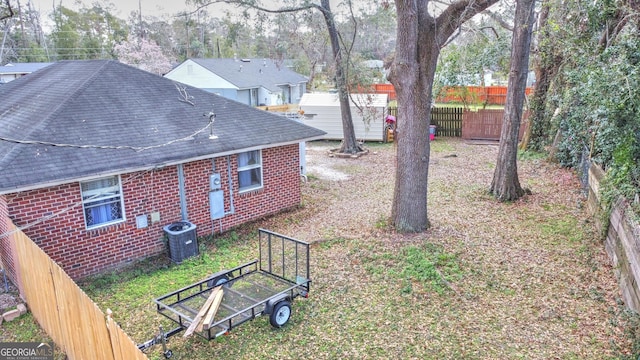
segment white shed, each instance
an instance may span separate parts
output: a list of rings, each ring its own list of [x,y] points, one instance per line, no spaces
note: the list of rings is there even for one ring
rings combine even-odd
[[[383,138],[387,108],[388,94],[351,94],[351,106],[352,118],[357,140],[376,141],[383,141]],[[341,111],[337,94],[331,93],[305,93],[299,103],[299,107],[304,113],[304,123],[311,126],[327,132],[323,139],[340,140],[344,138],[343,133],[341,115]],[[369,119],[369,127],[365,126],[365,119]]]

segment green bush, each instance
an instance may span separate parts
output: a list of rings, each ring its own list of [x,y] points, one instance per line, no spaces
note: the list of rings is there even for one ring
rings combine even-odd
[[[603,189],[611,200],[620,194],[633,202],[640,190],[640,36],[629,34],[620,38],[618,43],[610,46],[591,60],[580,59],[572,68],[565,71],[565,89],[559,102],[563,111],[558,118],[557,126],[562,136],[558,148],[557,158],[563,166],[579,168],[584,151],[589,151],[591,159],[607,170],[607,188]]]

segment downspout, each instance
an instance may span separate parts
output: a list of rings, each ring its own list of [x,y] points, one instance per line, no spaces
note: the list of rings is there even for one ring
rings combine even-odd
[[[178,173],[179,191],[180,199],[181,215],[183,221],[187,221],[188,217],[187,210],[186,196],[185,185],[184,173],[183,164],[178,164],[177,167]]]
[[[214,236],[215,234],[215,220],[211,220],[211,235]],[[216,171],[216,167],[215,162],[216,158],[212,158],[211,160],[212,166],[212,173],[215,173]],[[222,219],[219,219],[220,229],[222,233]],[[212,187],[212,184],[210,184],[210,191]],[[212,205],[210,204],[209,204],[210,206]]]
[[[230,207],[230,211],[226,212],[225,215],[230,215],[235,214],[234,200],[233,195],[233,182],[231,168],[231,164],[230,157],[231,156],[227,155],[227,165],[228,175],[229,193]]]

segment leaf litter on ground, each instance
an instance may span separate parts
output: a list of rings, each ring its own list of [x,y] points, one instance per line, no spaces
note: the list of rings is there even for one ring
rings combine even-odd
[[[472,145],[457,139],[439,138],[431,143],[428,203],[430,229],[420,234],[398,234],[389,226],[396,162],[394,144],[367,144],[370,153],[357,159],[330,157],[327,152],[338,145],[322,141],[307,143],[309,174],[302,186],[303,198],[301,207],[236,229],[221,251],[213,241],[207,244],[201,257],[178,266],[166,264],[133,280],[112,284],[107,291],[93,290],[89,292],[102,309],[111,308],[121,326],[137,343],[148,339],[161,324],[166,330],[173,325],[157,314],[151,299],[204,277],[197,277],[255,258],[255,229],[262,227],[311,243],[311,297],[294,301],[289,325],[275,331],[264,317],[232,330],[230,335],[214,340],[170,338],[169,343],[177,359],[237,358],[290,359],[312,355],[320,359],[443,359],[550,358],[601,359],[629,355],[632,346],[624,336],[623,321],[615,321],[620,297],[614,273],[593,223],[586,211],[584,194],[574,173],[535,157],[518,161],[519,181],[533,193],[512,203],[498,203],[487,193],[497,156],[498,145]],[[161,358],[160,348],[150,351],[150,358]],[[128,286],[146,289],[146,293],[126,291]],[[172,278],[173,284],[158,284]]]

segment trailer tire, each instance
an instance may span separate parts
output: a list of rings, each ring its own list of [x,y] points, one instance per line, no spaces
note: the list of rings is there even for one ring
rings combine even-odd
[[[173,354],[172,350],[169,349],[165,351],[164,354],[163,354],[166,359],[170,359],[173,355]]]
[[[207,282],[207,286],[210,288],[217,287],[225,284],[228,283],[229,279],[228,276],[224,275],[217,277],[212,279]]]
[[[275,328],[279,328],[285,325],[288,321],[291,315],[291,304],[288,300],[284,300],[277,303],[272,310],[270,316],[270,324]]]

